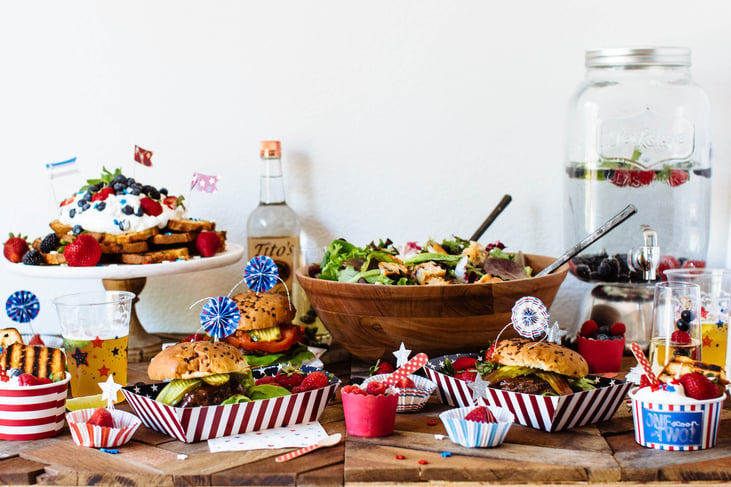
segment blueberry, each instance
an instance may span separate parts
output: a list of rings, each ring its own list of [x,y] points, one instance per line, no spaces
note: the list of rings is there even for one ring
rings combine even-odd
[[[18,376],[23,373],[23,370],[22,370],[18,368],[12,368],[7,370],[7,374],[10,378]]]
[[[72,229],[72,233],[76,235],[78,235],[82,233],[83,231],[83,227],[80,225],[74,225]]]
[[[83,206],[86,201],[82,198],[77,201],[77,206],[81,207],[82,206]]]
[[[82,212],[88,210],[90,207],[91,206],[89,202],[83,202],[85,203],[81,206],[81,210]]]
[[[95,207],[98,211],[102,211],[104,210],[106,206],[106,202],[104,201],[99,201],[95,206]]]
[[[159,192],[164,195],[167,196],[168,194],[168,189],[164,187],[160,187],[162,188],[159,188]]]
[[[689,323],[693,321],[695,318],[695,316],[692,310],[683,310],[681,313],[681,319]]]
[[[601,340],[608,340],[610,336],[604,333],[600,333],[596,335],[596,339]]]
[[[677,320],[676,325],[677,329],[681,331],[687,332],[690,328],[690,323],[681,318]]]
[[[131,178],[127,178],[126,181],[125,180],[127,186],[131,186],[135,184],[137,184],[135,180],[136,179],[129,177]]]
[[[111,184],[122,183],[126,184],[127,178],[127,177],[122,174],[119,174],[113,178],[111,182]]]
[[[158,200],[161,198],[161,194],[157,189],[153,188],[148,194],[149,197],[153,199]]]
[[[141,217],[143,216],[144,212],[142,207],[140,206],[135,214],[136,216]]]
[[[603,335],[608,336],[610,332],[609,331],[609,327],[607,326],[600,326],[597,331],[598,334],[602,334]]]
[[[135,212],[134,211],[133,207],[129,205],[125,205],[121,210],[123,214],[127,215],[131,215]]]
[[[92,200],[92,195],[90,191],[86,191],[80,200],[88,202]]]
[[[678,356],[683,356],[690,357],[691,353],[691,350],[686,348],[676,348],[673,355]]]
[[[112,186],[116,193],[117,192],[123,191],[127,188],[126,184],[119,182],[120,183],[116,183]]]
[[[69,212],[69,216],[70,218],[74,218],[76,213],[76,209],[71,208]]]
[[[125,220],[121,220],[118,225],[121,231],[126,231],[130,228],[130,224],[128,220],[124,219]]]
[[[140,189],[136,187],[128,187],[128,193],[132,195],[139,195],[140,193]]]

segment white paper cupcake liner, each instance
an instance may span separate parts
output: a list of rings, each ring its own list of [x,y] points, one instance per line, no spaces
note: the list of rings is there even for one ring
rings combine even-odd
[[[121,446],[128,443],[141,424],[141,420],[133,414],[115,409],[110,410],[116,428],[110,428],[86,424],[96,409],[89,408],[66,413],[66,419],[68,423],[70,432],[75,443],[80,446],[99,448],[112,448]]]
[[[452,409],[444,412],[439,415],[451,441],[464,447],[475,448],[496,447],[502,444],[514,420],[514,415],[507,409],[499,407],[489,406],[487,407],[495,416],[497,423],[482,423],[463,419],[475,406],[469,407]]]
[[[416,375],[410,375],[409,378],[415,383],[416,388],[401,389],[396,388],[399,394],[397,409],[397,413],[414,412],[421,410],[426,404],[433,393],[437,388],[437,384],[433,381],[424,377]],[[382,381],[386,379],[389,374],[379,374],[367,378],[364,382],[364,387],[368,382],[375,381]]]

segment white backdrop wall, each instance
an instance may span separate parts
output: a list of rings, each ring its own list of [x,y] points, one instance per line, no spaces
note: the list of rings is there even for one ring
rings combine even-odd
[[[106,167],[120,167],[144,182],[166,186],[174,193],[186,193],[193,170],[221,176],[217,194],[195,193],[189,201],[193,216],[215,219],[233,242],[245,242],[245,219],[258,200],[258,141],[275,137],[283,142],[288,201],[302,217],[306,231],[320,246],[339,236],[360,244],[386,236],[398,242],[456,235],[469,236],[505,192],[514,200],[482,240],[502,239],[512,249],[557,256],[569,244],[562,241],[562,195],[564,120],[569,97],[584,75],[583,56],[585,48],[667,45],[689,46],[693,54],[692,76],[708,91],[713,107],[714,143],[710,265],[726,265],[731,167],[731,29],[731,4],[724,0],[693,2],[670,0],[460,2],[414,1],[126,1],[121,2],[61,1],[0,3],[0,141],[4,185],[0,195],[0,234],[18,230],[31,236],[44,236],[54,215],[54,201],[44,165],[76,156],[81,174],[53,182],[58,199]],[[226,293],[239,278],[244,264],[198,274],[149,279],[137,311],[149,331],[193,331],[198,325],[197,311],[187,307],[202,297]],[[41,299],[41,314],[33,325],[42,332],[59,332],[50,299],[64,293],[102,288],[98,280],[45,280],[20,277],[2,270],[0,297],[19,289],[33,290]],[[551,312],[562,320],[574,320],[575,306],[586,289],[569,278]],[[154,151],[152,169],[132,163],[134,144]],[[11,325],[3,312],[0,324]]]

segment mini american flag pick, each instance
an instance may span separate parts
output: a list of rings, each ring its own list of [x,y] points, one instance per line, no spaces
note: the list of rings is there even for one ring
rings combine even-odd
[[[152,151],[146,150],[136,145],[135,146],[134,157],[135,161],[145,166],[150,167],[153,165],[151,160],[153,153]]]
[[[220,177],[208,175],[196,172],[194,171],[191,183],[191,190],[195,190],[203,192],[212,193],[217,192],[217,183]]]

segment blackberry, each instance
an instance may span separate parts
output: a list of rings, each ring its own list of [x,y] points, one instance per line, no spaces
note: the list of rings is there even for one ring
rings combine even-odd
[[[599,278],[606,281],[612,281],[616,280],[619,274],[620,266],[619,262],[616,258],[612,257],[603,259],[599,265],[597,271]]]
[[[72,233],[75,235],[77,235],[81,234],[84,230],[82,226],[77,224],[78,225],[74,225],[72,229]]]
[[[40,252],[34,249],[31,249],[24,254],[22,258],[23,264],[28,265],[38,266],[43,263],[43,259]]]
[[[60,244],[60,239],[56,233],[50,233],[44,237],[41,242],[39,248],[42,253],[49,253],[53,251],[57,250]]]
[[[134,211],[133,207],[129,205],[125,205],[121,210],[123,214],[127,215],[131,215],[135,212]]]
[[[580,279],[589,280],[591,277],[591,270],[589,266],[585,264],[581,264],[576,266],[576,274]]]

